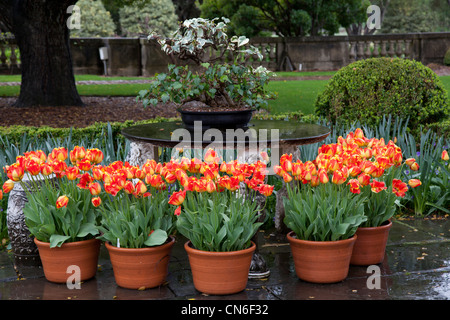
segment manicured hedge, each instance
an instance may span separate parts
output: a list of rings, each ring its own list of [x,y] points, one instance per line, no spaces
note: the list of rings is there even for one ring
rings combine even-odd
[[[316,103],[316,113],[328,119],[333,123],[337,120],[351,122],[358,120],[363,121],[366,125],[377,126],[385,115],[399,116],[404,119],[409,118],[409,128],[413,131],[418,131],[419,127],[438,122],[450,116],[450,104],[448,100],[447,93],[441,81],[431,69],[416,61],[397,58],[373,58],[355,62],[341,69],[331,78],[323,92],[318,97]]]

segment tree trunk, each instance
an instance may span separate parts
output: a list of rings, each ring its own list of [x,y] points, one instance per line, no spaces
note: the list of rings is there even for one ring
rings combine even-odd
[[[66,22],[69,17],[67,10],[68,6],[75,4],[77,0],[15,0],[12,12],[13,30],[20,52],[21,58],[22,80],[20,95],[15,104],[18,107],[26,107],[42,105],[47,106],[78,106],[84,105],[77,91],[73,72],[69,38],[70,31]]]

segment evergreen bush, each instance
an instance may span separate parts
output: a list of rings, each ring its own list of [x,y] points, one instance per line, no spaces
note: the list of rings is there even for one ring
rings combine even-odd
[[[317,115],[325,117],[334,124],[337,120],[350,123],[357,120],[363,121],[366,125],[377,126],[385,115],[398,116],[403,119],[409,118],[409,128],[414,131],[422,125],[425,126],[447,118],[450,114],[450,108],[446,90],[440,80],[431,69],[416,61],[397,58],[371,58],[355,62],[341,69],[332,77],[322,93],[318,95],[315,106]]]

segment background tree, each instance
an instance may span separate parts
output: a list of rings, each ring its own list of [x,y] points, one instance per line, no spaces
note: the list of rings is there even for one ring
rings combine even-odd
[[[178,28],[178,18],[171,0],[148,0],[144,5],[138,4],[134,4],[126,5],[120,9],[119,13],[120,17],[120,23],[123,35],[130,37],[143,35],[148,36],[153,31],[167,36]]]
[[[200,10],[197,5],[197,3],[201,4],[204,2],[201,0],[172,0],[173,4],[175,8],[175,12],[178,17],[178,21],[183,21],[200,16]]]
[[[381,25],[380,33],[392,33],[441,32],[450,31],[450,1],[446,0],[391,0],[383,21]]]
[[[392,0],[386,13],[382,23],[380,33],[403,33],[426,32],[433,32],[438,20],[436,13],[431,9],[429,1],[415,0]]]
[[[22,76],[20,94],[14,105],[18,107],[26,107],[42,105],[49,106],[78,106],[84,105],[77,91],[73,72],[69,41],[69,30],[67,26],[67,21],[70,15],[67,11],[70,6],[75,4],[77,0],[49,0],[45,1],[27,0],[0,0],[0,19],[2,26],[13,33],[20,51]]]
[[[227,16],[232,22],[232,31],[245,31],[245,35],[249,37],[257,34],[263,30],[268,31],[282,37],[290,37],[312,35],[310,36],[325,35],[332,35],[339,31],[340,26],[347,27],[353,23],[366,21],[367,17],[366,11],[367,7],[367,3],[360,0],[324,0],[320,1],[304,0],[231,0],[227,1],[221,0],[204,0],[200,7],[202,16],[206,18],[212,18],[215,16]],[[244,29],[239,29],[240,24],[244,25]]]
[[[115,35],[116,27],[114,22],[109,11],[106,10],[103,4],[100,0],[79,0],[76,4],[80,9],[80,29],[75,29],[71,30],[71,37],[109,37]]]

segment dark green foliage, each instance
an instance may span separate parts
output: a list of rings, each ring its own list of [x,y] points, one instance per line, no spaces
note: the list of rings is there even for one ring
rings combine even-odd
[[[328,118],[333,124],[337,120],[350,123],[357,120],[361,121],[370,126],[377,126],[385,115],[397,116],[403,119],[409,118],[409,128],[415,131],[420,127],[446,119],[450,114],[450,108],[447,93],[440,80],[433,71],[419,62],[397,58],[373,58],[355,62],[343,68],[334,75],[316,101],[316,114]]]
[[[446,52],[444,58],[444,60],[443,61],[444,65],[450,66],[450,47]]]

